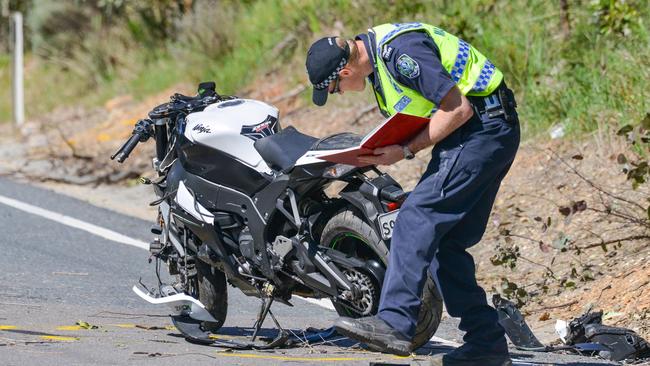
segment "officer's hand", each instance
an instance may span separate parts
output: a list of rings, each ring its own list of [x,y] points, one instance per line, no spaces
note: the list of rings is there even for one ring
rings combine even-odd
[[[403,159],[404,157],[404,153],[402,147],[399,145],[392,145],[384,147],[378,148],[373,151],[373,155],[363,155],[359,156],[359,160],[363,163],[371,164],[376,165],[391,165]]]

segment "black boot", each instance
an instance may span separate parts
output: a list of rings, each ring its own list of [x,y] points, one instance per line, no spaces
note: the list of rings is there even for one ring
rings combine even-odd
[[[402,356],[408,356],[412,351],[411,341],[399,332],[395,330],[382,320],[376,316],[362,318],[356,319],[341,317],[336,320],[334,325],[337,331],[341,334],[372,346],[382,352],[395,354]]]
[[[507,351],[504,353],[500,352],[496,353],[492,351],[480,351],[468,344],[467,343],[447,354],[436,356],[431,363],[432,366],[511,366],[512,362]]]

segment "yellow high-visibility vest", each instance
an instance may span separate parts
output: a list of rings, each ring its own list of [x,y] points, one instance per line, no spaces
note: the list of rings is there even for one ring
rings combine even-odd
[[[482,54],[467,42],[437,27],[422,23],[403,23],[401,24],[385,24],[371,28],[370,31],[374,33],[376,42],[375,57],[374,61],[378,76],[378,81],[381,87],[379,91],[375,89],[378,104],[383,114],[389,116],[397,112],[424,117],[428,117],[438,108],[435,104],[427,99],[418,92],[400,83],[390,74],[382,56],[385,46],[396,37],[404,33],[418,31],[427,33],[436,44],[440,52],[442,65],[449,73],[463,95],[476,96],[486,96],[495,91],[503,80],[503,74]]]

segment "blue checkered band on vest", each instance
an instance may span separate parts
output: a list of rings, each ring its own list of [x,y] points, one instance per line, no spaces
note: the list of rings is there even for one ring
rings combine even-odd
[[[472,88],[471,92],[480,92],[485,91],[495,71],[495,66],[487,59],[481,71],[478,79]]]
[[[381,48],[386,41],[390,39],[397,33],[407,29],[418,28],[419,28],[423,25],[420,23],[404,23],[400,24],[398,23],[393,25],[397,27],[391,31],[382,38],[380,42],[377,42],[377,54],[381,54]]]
[[[339,65],[332,74],[331,74],[323,81],[319,83],[314,85],[314,88],[319,90],[327,88],[331,82],[335,80],[338,76],[338,74],[344,67],[347,63],[347,59],[343,58],[340,62]]]
[[[460,80],[465,70],[466,65],[470,54],[470,45],[463,40],[459,39],[459,47],[458,54],[456,58],[455,62],[450,74],[454,82],[458,83]]]
[[[394,78],[390,78],[389,80],[391,83],[396,92],[400,93],[404,92],[403,91],[397,84],[393,79]]]

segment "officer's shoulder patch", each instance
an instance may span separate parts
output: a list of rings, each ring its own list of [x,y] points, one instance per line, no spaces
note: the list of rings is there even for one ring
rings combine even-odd
[[[403,54],[398,57],[396,64],[397,71],[404,76],[411,79],[417,78],[419,76],[420,72],[419,64],[409,56],[407,54]]]
[[[389,46],[384,46],[383,49],[382,54],[382,58],[387,61],[390,59],[390,55],[391,56],[394,49],[393,47]]]

